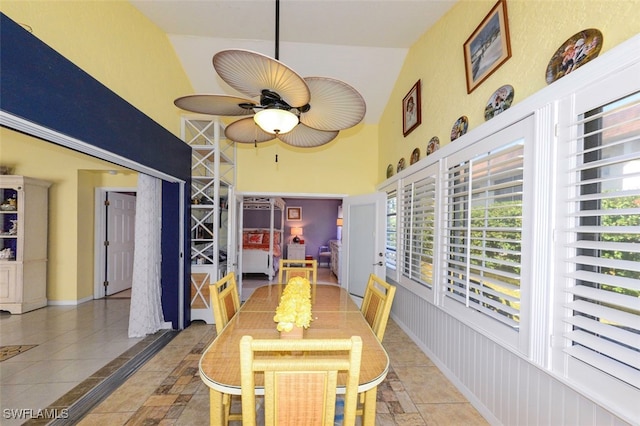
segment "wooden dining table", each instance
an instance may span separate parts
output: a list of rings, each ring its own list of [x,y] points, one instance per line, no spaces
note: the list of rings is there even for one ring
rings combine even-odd
[[[242,336],[249,335],[258,339],[276,339],[280,337],[273,318],[280,299],[283,285],[274,284],[257,288],[219,335],[206,349],[200,358],[199,369],[201,379],[210,389],[210,424],[216,426],[223,425],[223,394],[241,395],[241,384],[239,343]],[[304,331],[304,339],[344,339],[356,335],[361,337],[363,342],[362,358],[358,391],[365,394],[365,401],[362,424],[373,426],[375,422],[377,386],[383,381],[387,374],[389,365],[388,355],[346,290],[336,285],[317,285],[312,301],[312,321],[310,327]],[[256,380],[256,395],[263,395],[264,391],[261,381]],[[305,356],[301,353],[296,356]]]

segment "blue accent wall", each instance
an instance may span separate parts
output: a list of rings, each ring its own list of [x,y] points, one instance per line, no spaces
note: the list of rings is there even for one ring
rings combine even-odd
[[[113,153],[186,182],[186,189],[190,189],[191,157],[191,148],[178,138],[6,16],[0,15],[0,109],[8,113]],[[179,185],[163,182],[162,273],[164,319],[172,322],[175,329],[178,324],[178,273],[181,262],[185,264],[184,282],[186,299],[190,293],[189,264],[179,257],[179,232],[182,225],[186,238],[182,253],[189,253],[188,225],[187,220],[190,205],[187,199],[180,199]],[[180,225],[177,206],[184,202],[186,214],[185,222]],[[189,324],[189,309],[185,309],[185,325]]]

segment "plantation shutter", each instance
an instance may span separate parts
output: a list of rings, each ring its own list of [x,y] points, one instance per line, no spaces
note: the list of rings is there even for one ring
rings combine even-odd
[[[404,236],[403,241],[403,255],[402,274],[413,281],[428,288],[432,288],[433,280],[434,238],[435,229],[436,181],[435,174],[429,174],[403,186],[402,191],[402,228]]]
[[[518,328],[520,317],[521,253],[524,140],[518,140],[448,168],[445,180],[447,194],[445,206],[447,214],[445,233],[447,239],[446,256],[446,296],[481,312],[513,328]]]
[[[570,161],[574,166],[570,171],[573,197],[568,202],[566,219],[568,224],[570,259],[568,276],[570,283],[566,290],[569,294],[568,314],[565,320],[572,328],[565,334],[570,346],[565,350],[569,355],[636,387],[640,387],[640,92],[624,99],[591,111],[578,117],[573,126],[577,137],[571,141]]]

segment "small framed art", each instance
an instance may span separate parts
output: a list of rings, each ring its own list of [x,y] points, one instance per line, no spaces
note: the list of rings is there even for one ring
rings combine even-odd
[[[418,80],[404,98],[402,104],[403,128],[403,134],[405,137],[421,123],[421,80]]]
[[[511,51],[507,13],[506,0],[499,0],[463,45],[467,88],[467,93],[471,93],[474,89],[502,65],[505,61],[511,57]]]
[[[302,220],[302,208],[300,207],[288,207],[286,208],[287,220],[290,221],[298,221]]]

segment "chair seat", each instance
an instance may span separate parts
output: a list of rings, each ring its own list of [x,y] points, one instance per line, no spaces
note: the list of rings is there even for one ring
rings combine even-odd
[[[324,245],[319,247],[318,256],[318,266],[322,266],[322,263],[326,263],[327,268],[328,267],[330,266],[331,252],[329,248],[329,246]]]

